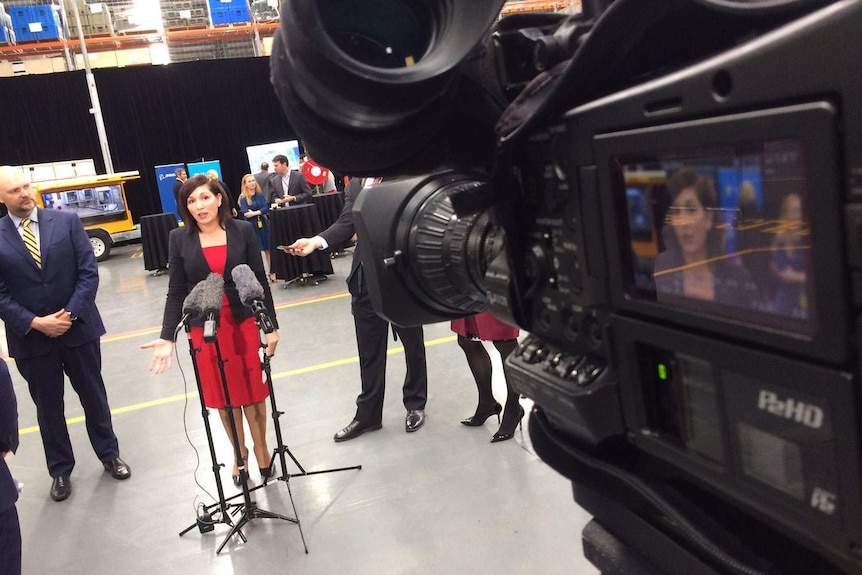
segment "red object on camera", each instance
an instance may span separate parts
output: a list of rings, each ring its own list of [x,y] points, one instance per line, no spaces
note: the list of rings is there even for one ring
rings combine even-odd
[[[301,169],[302,173],[310,184],[317,185],[325,183],[329,174],[329,170],[317,164],[311,159],[305,161]]]

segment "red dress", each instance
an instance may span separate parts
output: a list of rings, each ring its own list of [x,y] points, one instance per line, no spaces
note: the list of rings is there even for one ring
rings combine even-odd
[[[496,341],[517,339],[519,332],[519,328],[511,326],[502,322],[496,318],[488,311],[479,314],[451,321],[451,327],[452,331],[468,339],[477,338],[486,341]]]
[[[258,351],[260,347],[260,335],[254,317],[250,317],[237,324],[234,319],[226,295],[223,295],[217,332],[217,339],[224,364],[225,376],[232,406],[237,407],[257,403],[269,396],[268,387],[262,378],[262,371]],[[193,345],[201,350],[196,356],[205,405],[210,408],[221,409],[225,407],[225,401],[221,376],[219,371],[215,345],[203,342],[203,327],[192,327],[190,333]],[[212,272],[223,275],[227,252],[227,245],[203,247],[203,254]]]

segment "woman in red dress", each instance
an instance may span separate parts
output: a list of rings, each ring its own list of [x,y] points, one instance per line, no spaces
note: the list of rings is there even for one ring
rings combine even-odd
[[[491,359],[481,341],[491,341],[504,361],[517,347],[518,328],[510,326],[498,320],[489,311],[480,314],[452,321],[451,328],[458,336],[458,343],[464,352],[478,388],[478,404],[473,416],[461,421],[464,425],[474,427],[482,426],[487,419],[493,415],[497,415],[500,426],[498,430],[491,438],[492,443],[511,439],[524,414],[524,410],[520,405],[518,393],[512,391],[510,383],[506,381],[508,393],[504,409],[495,399],[492,392],[492,368]],[[502,411],[503,415],[501,423],[499,418]]]
[[[140,347],[154,350],[149,370],[159,374],[169,367],[173,348],[173,332],[181,320],[183,302],[193,287],[213,272],[226,278],[217,334],[228,389],[232,415],[244,461],[248,460],[248,449],[245,445],[243,415],[248,421],[255,455],[262,477],[266,480],[271,474],[272,457],[266,441],[267,413],[265,401],[269,394],[263,378],[259,352],[261,346],[259,331],[252,312],[242,304],[231,274],[234,267],[243,264],[249,265],[264,290],[264,299],[274,325],[278,327],[271,295],[254,229],[249,223],[232,219],[228,199],[220,186],[203,176],[196,176],[186,181],[179,192],[179,209],[186,227],[172,230],[169,242],[169,286],[160,338]],[[205,406],[218,410],[229,438],[234,443],[215,346],[202,342],[203,319],[190,321],[192,345],[201,350],[196,357]],[[277,329],[265,336],[267,356],[273,356],[279,339]],[[239,468],[235,463],[232,476],[235,485],[240,483]]]

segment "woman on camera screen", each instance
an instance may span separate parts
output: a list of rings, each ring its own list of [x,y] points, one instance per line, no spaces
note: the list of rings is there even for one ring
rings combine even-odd
[[[656,256],[654,275],[658,302],[667,301],[668,297],[711,302],[739,307],[751,308],[756,300],[757,288],[749,273],[738,261],[734,254],[727,253],[723,231],[717,225],[718,197],[712,180],[689,168],[681,168],[668,177],[667,186],[671,201],[661,233],[665,249]]]

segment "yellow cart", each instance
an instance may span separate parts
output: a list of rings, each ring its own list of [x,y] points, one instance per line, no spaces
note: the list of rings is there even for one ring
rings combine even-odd
[[[40,182],[33,184],[37,191],[37,203],[41,208],[63,210],[75,213],[79,216],[90,239],[97,261],[102,261],[107,258],[113,245],[118,242],[141,238],[140,228],[134,224],[126,199],[124,186],[125,182],[141,178],[138,171],[128,171],[119,173]]]

